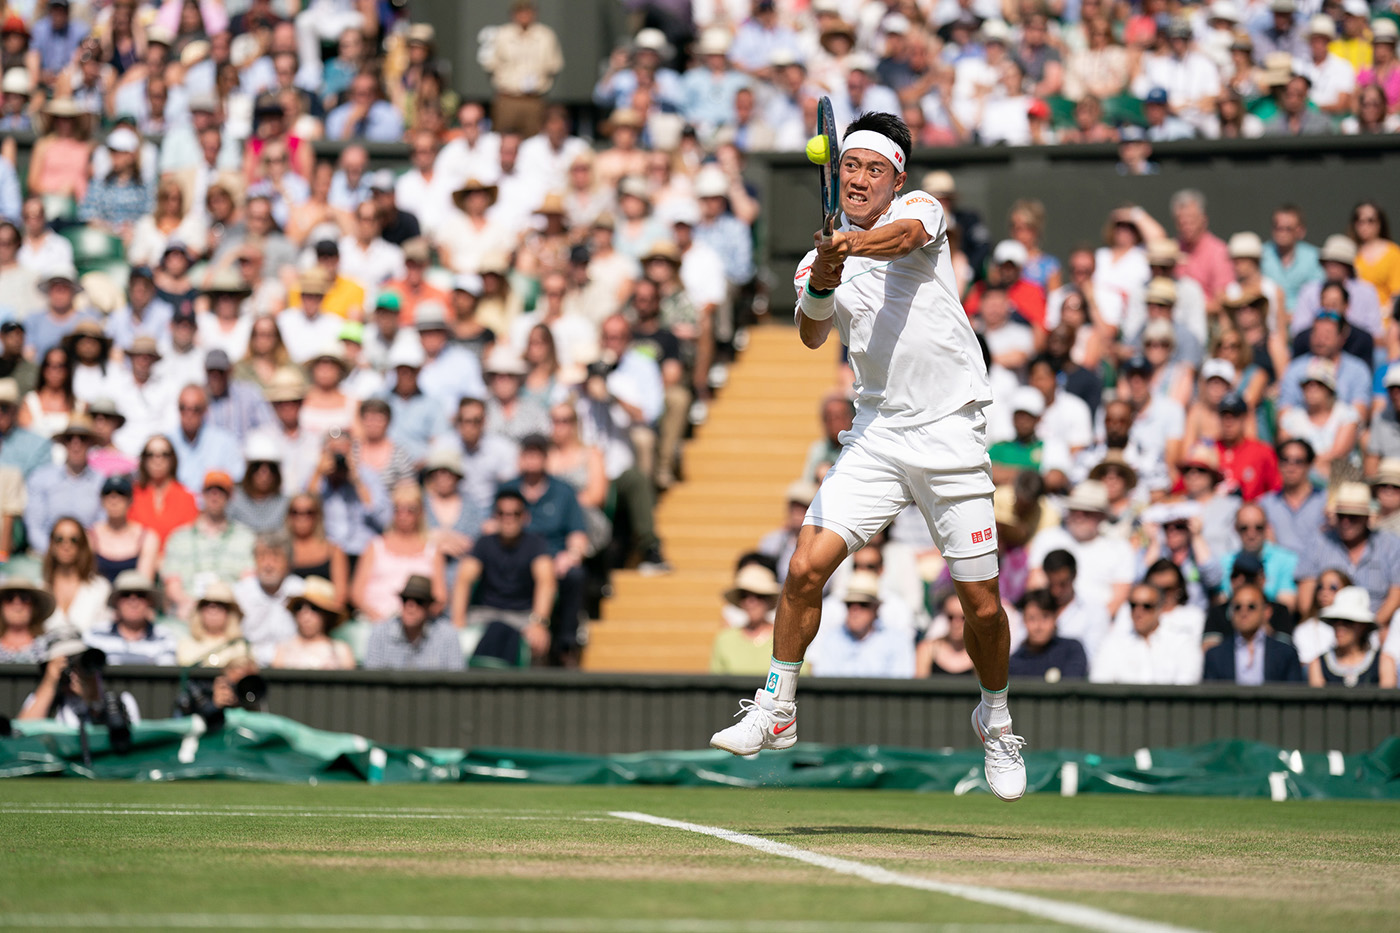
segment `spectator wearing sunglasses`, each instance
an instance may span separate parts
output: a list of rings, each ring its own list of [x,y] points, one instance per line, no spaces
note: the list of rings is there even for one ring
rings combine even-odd
[[[1248,503],[1240,507],[1235,517],[1235,530],[1240,540],[1240,549],[1223,557],[1221,563],[1225,583],[1222,590],[1226,596],[1230,595],[1236,561],[1247,554],[1255,557],[1262,570],[1265,595],[1272,602],[1280,603],[1291,611],[1297,609],[1297,591],[1294,577],[1299,557],[1296,553],[1269,540],[1270,526],[1264,511],[1258,504]]]
[[[1132,624],[1115,626],[1093,658],[1090,667],[1090,681],[1097,683],[1159,684],[1185,685],[1199,683],[1202,671],[1202,655],[1197,642],[1178,630],[1161,626],[1163,595],[1158,588],[1146,583],[1139,583],[1130,590],[1128,602]]]
[[[1319,573],[1326,568],[1344,569],[1357,585],[1368,593],[1376,620],[1389,620],[1400,607],[1400,537],[1370,528],[1371,490],[1364,483],[1348,482],[1338,486],[1332,497],[1329,510],[1334,519],[1315,554],[1305,556],[1297,570],[1300,607],[1310,608],[1315,598]]]
[[[1322,530],[1325,526],[1326,494],[1312,485],[1311,472],[1316,453],[1306,440],[1292,439],[1278,443],[1277,452],[1282,489],[1265,495],[1258,500],[1279,545],[1299,555],[1299,563],[1305,563],[1320,551]]]
[[[438,605],[433,596],[431,580],[421,575],[411,575],[400,592],[401,610],[398,617],[375,627],[370,634],[365,661],[366,669],[423,670],[460,670],[464,667],[463,656],[456,631],[448,621],[433,611]]]
[[[1229,595],[1221,602],[1212,605],[1207,615],[1202,640],[1203,648],[1208,650],[1218,644],[1229,639],[1233,632],[1233,593],[1243,587],[1256,587],[1264,590],[1266,605],[1263,612],[1269,634],[1286,636],[1296,645],[1296,617],[1286,606],[1269,599],[1266,578],[1266,569],[1258,556],[1245,550],[1236,556],[1229,579]]]
[[[1244,686],[1256,686],[1266,683],[1303,681],[1302,669],[1296,652],[1292,646],[1270,633],[1266,620],[1270,605],[1258,584],[1246,583],[1237,588],[1229,603],[1230,620],[1235,635],[1205,652],[1202,680],[1232,682]]]

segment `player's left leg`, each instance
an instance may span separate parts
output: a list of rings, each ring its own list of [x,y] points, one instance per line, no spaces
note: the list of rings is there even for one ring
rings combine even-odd
[[[1008,621],[998,592],[998,559],[992,483],[985,441],[985,419],[979,406],[970,405],[930,425],[908,429],[903,455],[915,499],[948,566],[965,615],[964,641],[980,680],[982,699],[972,713],[972,724],[984,746],[986,779],[993,792],[1002,799],[1017,800],[1025,792],[1026,778],[1021,752],[1025,741],[1012,732],[1007,696],[1010,635]]]
[[[1021,751],[1025,740],[1014,734],[1008,702],[1009,624],[1000,600],[997,576],[982,580],[953,580],[965,617],[964,641],[981,685],[982,700],[972,713],[972,724],[984,746],[985,765],[984,772],[990,788],[1002,800],[1015,800],[1022,796],[1026,788],[1026,773]],[[995,562],[995,553],[985,556]]]

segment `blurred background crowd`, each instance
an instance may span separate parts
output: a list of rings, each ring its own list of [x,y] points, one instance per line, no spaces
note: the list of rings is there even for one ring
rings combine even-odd
[[[757,261],[763,193],[745,173],[747,153],[803,148],[820,95],[832,96],[840,125],[869,109],[901,114],[917,145],[1117,143],[1120,174],[1154,173],[1151,144],[1190,138],[1391,132],[1400,95],[1394,11],[1359,0],[1183,3],[686,0],[625,4],[629,35],[597,68],[591,107],[551,103],[564,55],[558,35],[527,0],[480,36],[475,60],[492,92],[467,99],[433,28],[404,3],[369,0],[25,0],[0,5],[0,661],[31,661],[85,640],[118,662],[331,668],[577,665],[615,569],[671,572],[652,519],[658,498],[684,477],[684,446],[772,301],[783,323],[789,296]],[[1186,682],[1210,675],[1209,647],[1234,678],[1394,683],[1398,642],[1385,640],[1400,599],[1400,370],[1399,261],[1382,196],[1314,218],[1283,202],[1252,231],[1211,231],[1205,197],[1186,189],[1168,203],[1114,208],[1101,240],[1054,256],[1039,245],[1052,216],[1035,200],[985,218],[942,171],[909,179],[943,201],[965,306],[985,341],[997,399],[989,415],[1005,588],[1025,674]],[[901,520],[837,576],[815,672],[898,675],[970,672],[946,575],[917,521]],[[762,657],[793,533],[850,420],[849,374],[821,409],[821,432],[776,530],[740,561],[712,667],[732,671]]]

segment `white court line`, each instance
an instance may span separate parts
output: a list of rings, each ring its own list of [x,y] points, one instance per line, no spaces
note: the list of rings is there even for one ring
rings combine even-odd
[[[587,817],[567,815],[525,815],[458,813],[398,813],[390,812],[321,810],[293,810],[277,811],[212,808],[201,810],[124,807],[99,808],[37,807],[14,808],[0,805],[0,814],[21,815],[33,814],[79,816],[162,816],[227,818],[231,817],[296,818],[339,818],[394,820],[483,820],[594,822],[609,822],[608,817]]]
[[[1191,929],[1127,916],[1096,908],[995,888],[941,881],[892,871],[878,866],[814,852],[765,838],[718,827],[692,823],[631,811],[614,811],[610,815],[623,819],[702,834],[749,847],[776,856],[792,859],[878,884],[894,885],[937,893],[1032,915],[1040,918],[1104,933],[1200,933]]]
[[[848,933],[857,927],[862,933],[1049,933],[1045,925],[943,923],[722,920],[694,918],[602,918],[456,917],[293,914],[289,915],[205,914],[104,914],[0,913],[0,928],[258,929],[459,931],[509,933]]]

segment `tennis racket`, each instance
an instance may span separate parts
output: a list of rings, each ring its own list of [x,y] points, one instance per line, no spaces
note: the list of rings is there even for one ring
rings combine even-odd
[[[828,159],[826,163],[819,166],[823,222],[822,230],[824,238],[829,239],[832,234],[838,210],[839,190],[839,149],[831,99],[827,96],[822,96],[818,102],[816,134],[826,136],[828,145]]]

